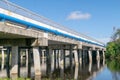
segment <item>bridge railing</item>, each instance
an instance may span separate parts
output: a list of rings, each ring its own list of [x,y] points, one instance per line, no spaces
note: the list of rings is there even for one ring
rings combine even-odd
[[[18,14],[31,19],[35,20],[39,22],[41,22],[56,28],[67,32],[81,37],[92,41],[96,41],[95,42],[103,44],[102,42],[97,41],[97,40],[92,38],[85,35],[72,30],[73,29],[69,29],[65,27],[50,20],[44,17],[37,14],[26,9],[21,7],[6,0],[0,0],[0,8],[6,9],[7,10]]]

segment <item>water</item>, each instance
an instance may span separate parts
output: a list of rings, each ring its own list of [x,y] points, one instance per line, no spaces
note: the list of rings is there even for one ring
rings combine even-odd
[[[72,64],[70,64],[69,59],[66,59],[66,65],[59,65],[59,63],[52,63],[51,61],[51,64],[46,64],[46,61],[42,61],[41,64],[41,70],[42,74],[41,79],[43,80],[47,79],[54,80],[120,80],[120,66],[119,62],[114,60],[110,61],[111,60],[106,60],[106,63],[104,60],[98,61],[94,61],[89,63],[87,62],[86,61],[81,64],[80,63],[77,65],[74,64],[74,59]],[[20,69],[20,77],[25,77],[23,78],[27,77],[27,71],[25,66],[25,62],[23,62],[23,64]],[[2,69],[4,70],[0,70],[0,78],[7,77],[6,68]],[[31,71],[31,78],[32,80],[35,76],[34,73],[34,68],[32,64]]]

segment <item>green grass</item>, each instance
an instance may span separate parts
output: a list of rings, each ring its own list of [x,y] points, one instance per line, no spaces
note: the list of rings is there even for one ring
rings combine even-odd
[[[15,80],[32,80],[29,78],[18,78]],[[9,78],[0,78],[0,80],[12,80]]]

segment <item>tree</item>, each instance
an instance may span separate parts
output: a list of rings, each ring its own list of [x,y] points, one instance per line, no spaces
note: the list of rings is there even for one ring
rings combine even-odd
[[[107,45],[106,49],[107,49],[106,53],[106,57],[111,58],[119,59],[120,61],[120,29],[117,29],[113,35],[112,38],[112,42],[109,42]]]
[[[117,29],[113,35],[112,38],[113,41],[119,40],[120,38],[120,29]]]

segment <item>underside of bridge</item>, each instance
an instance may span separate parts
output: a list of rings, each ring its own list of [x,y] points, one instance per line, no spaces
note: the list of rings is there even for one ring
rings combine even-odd
[[[104,60],[105,56],[104,53],[105,49],[103,44],[97,41],[94,41],[94,39],[90,40],[92,39],[87,37],[86,38],[76,34],[69,31],[65,31],[65,30],[57,27],[53,25],[52,26],[45,23],[39,22],[37,21],[21,15],[14,13],[4,9],[0,8],[0,49],[2,52],[2,68],[4,68],[4,51],[7,50],[7,59],[6,57],[7,68],[10,67],[11,65],[11,69],[9,70],[7,69],[8,73],[8,77],[10,77],[15,78],[12,80],[16,80],[16,79],[20,74],[20,59],[22,56],[21,48],[26,50],[25,51],[26,63],[28,75],[31,71],[31,59],[33,59],[34,66],[35,80],[41,80],[40,78],[42,73],[41,72],[41,61],[40,61],[42,57],[46,57],[46,62],[51,64],[52,67],[57,61],[60,64],[57,64],[63,68],[64,68],[65,64],[65,59],[66,57],[69,58],[70,65],[73,64],[73,60],[74,58],[74,63],[77,67],[80,62],[80,64],[86,62],[82,60],[87,58],[85,56],[89,57],[87,61],[92,62],[93,57],[92,56],[93,54],[96,54],[95,59],[99,61],[100,59],[100,52],[102,52],[102,56]],[[32,57],[31,58],[31,53],[34,56]],[[10,62],[10,58],[11,60],[11,64],[9,64]],[[5,4],[7,3],[2,2]]]

